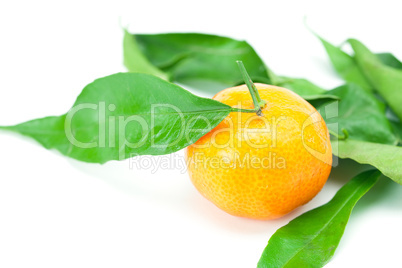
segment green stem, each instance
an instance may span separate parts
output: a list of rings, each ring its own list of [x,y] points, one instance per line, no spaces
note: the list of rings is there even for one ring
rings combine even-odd
[[[232,107],[230,111],[231,112],[236,112],[251,113],[259,113],[257,112],[261,109],[260,108],[252,109],[246,109],[236,108]]]
[[[242,74],[244,80],[249,90],[253,100],[254,106],[258,115],[261,115],[261,109],[265,107],[266,101],[262,100],[260,96],[259,95],[258,90],[251,79],[242,61],[237,61],[240,71]]]
[[[349,134],[347,130],[343,128],[340,130],[342,131],[344,135],[339,135],[338,133],[331,130],[328,130],[330,134],[334,136],[339,140],[346,140],[349,136]]]

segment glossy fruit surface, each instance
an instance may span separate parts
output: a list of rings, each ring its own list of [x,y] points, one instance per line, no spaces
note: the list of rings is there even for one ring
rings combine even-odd
[[[262,116],[251,113],[232,112],[214,129],[185,150],[190,178],[199,192],[221,209],[233,215],[257,219],[272,219],[280,217],[311,200],[322,188],[330,173],[332,161],[332,153],[328,130],[322,117],[309,103],[293,92],[284,88],[262,84],[255,84],[262,99],[267,102],[262,111]],[[253,109],[254,105],[248,88],[245,85],[226,89],[215,95],[213,99],[234,107],[245,109]]]

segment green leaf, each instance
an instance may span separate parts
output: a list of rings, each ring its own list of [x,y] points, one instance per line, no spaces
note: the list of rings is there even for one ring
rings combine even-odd
[[[332,135],[341,140],[331,140],[333,153],[341,158],[350,158],[362,164],[369,164],[377,168],[387,176],[399,183],[402,183],[402,147],[393,146],[400,142],[400,137],[397,136],[398,132],[385,115],[385,106],[375,98],[372,94],[367,92],[355,84],[347,84],[325,93],[339,97],[340,101],[328,101],[320,105],[317,109],[323,117]],[[343,137],[345,129],[347,132],[347,137]]]
[[[327,52],[328,55],[335,69],[344,80],[348,82],[354,83],[360,86],[367,91],[371,91],[372,87],[365,77],[362,73],[358,66],[353,57],[346,53],[340,48],[335,46],[328,42],[324,39],[317,35],[315,35],[319,38]]]
[[[397,144],[397,139],[391,125],[386,117],[384,105],[377,100],[372,94],[367,92],[355,84],[347,84],[324,93],[339,97],[340,101],[331,102],[327,102],[317,107],[324,119],[330,131],[338,136],[343,136],[342,129],[346,129],[350,139],[360,140],[378,143],[391,144]]]
[[[382,63],[378,57],[369,50],[369,49],[356,39],[349,39],[348,41],[351,45],[355,53],[355,58],[359,67],[370,82],[379,93],[386,101],[401,121],[402,119],[402,70],[391,67]]]
[[[361,164],[369,164],[375,167],[379,170],[386,176],[398,183],[402,185],[402,147],[400,147],[389,145],[349,139],[345,139],[347,140],[331,141],[333,153],[341,158],[349,158]]]
[[[371,83],[369,78],[365,76],[364,72],[360,68],[356,58],[346,53],[339,47],[337,47],[326,41],[326,40],[315,34],[319,38],[327,52],[328,55],[335,69],[341,76],[345,81],[357,84],[366,90],[371,91],[373,87]],[[402,70],[402,64],[393,54],[389,53],[378,53],[374,55],[380,62],[389,67]]]
[[[321,96],[325,90],[305,79],[276,76],[264,63],[252,47],[246,42],[220,36],[195,33],[138,34],[134,36],[125,31],[124,44],[124,53],[125,65],[129,71],[149,73],[163,77],[157,72],[162,72],[166,79],[188,85],[200,90],[207,90],[214,93],[226,87],[239,85],[244,83],[236,64],[237,60],[243,61],[252,80],[256,82],[275,85],[285,87],[295,92],[308,100],[337,98],[330,95]]]
[[[307,267],[323,267],[332,257],[337,247],[342,236],[352,210],[357,202],[377,181],[380,175],[378,171],[372,170],[361,173],[351,180],[338,191],[331,201],[324,205],[303,214],[290,222],[285,226],[277,230],[275,234],[271,237],[258,263],[258,268]]]
[[[103,163],[112,160],[122,160],[137,155],[159,155],[172,153],[192,144],[222,121],[231,111],[231,107],[211,99],[201,98],[194,95],[178,86],[151,75],[136,73],[120,73],[95,80],[84,88],[72,108],[67,114],[57,117],[48,117],[34,120],[14,126],[6,127],[1,127],[33,138],[45,147],[49,149],[53,148],[65,155],[84,162]]]
[[[402,124],[399,122],[395,122],[397,121],[390,120],[391,125],[393,129],[394,133],[398,140],[398,144],[402,145]]]
[[[320,87],[305,79],[297,78],[293,78],[282,76],[281,75],[281,79],[277,86],[280,86],[285,87],[292,90],[296,93],[300,95],[316,95],[323,94],[326,90]]]
[[[213,35],[193,33],[176,33],[156,34],[150,35],[142,34],[130,35],[126,33],[125,39],[130,40],[130,43],[138,44],[138,48],[143,53],[138,53],[138,50],[134,47],[135,53],[131,52],[132,46],[124,46],[125,60],[126,66],[129,71],[142,71],[146,72],[146,70],[141,70],[142,66],[136,65],[137,60],[145,58],[155,66],[156,68],[169,75],[172,81],[190,85],[196,85],[200,90],[203,86],[207,86],[210,84],[201,84],[200,81],[219,83],[225,86],[232,86],[243,80],[237,66],[236,61],[239,60],[244,62],[247,70],[254,82],[262,82],[266,83],[269,79],[269,72],[260,58],[255,51],[247,42],[219,36]]]
[[[292,78],[283,76],[277,78],[278,82],[274,85],[286,88],[294,92],[302,97],[307,100],[327,99],[338,99],[338,97],[333,95],[327,94],[325,89],[322,88],[305,79],[299,78]]]
[[[376,55],[382,63],[390,67],[398,69],[402,69],[402,64],[393,54],[389,53],[377,53]]]
[[[157,76],[165,80],[170,80],[167,74],[160,70],[150,63],[148,59],[144,56],[140,50],[139,46],[136,41],[137,40],[124,29],[123,49],[124,65],[132,72],[146,73]]]

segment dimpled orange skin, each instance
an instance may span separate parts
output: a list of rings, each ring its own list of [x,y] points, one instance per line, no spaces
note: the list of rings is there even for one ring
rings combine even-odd
[[[293,92],[284,88],[262,84],[255,84],[262,100],[268,102],[262,110],[263,116],[258,116],[254,113],[232,112],[217,126],[212,130],[186,149],[186,155],[189,174],[193,184],[201,194],[220,208],[230,214],[237,216],[262,220],[279,218],[311,200],[321,190],[327,179],[331,170],[332,158],[332,153],[328,130],[321,116],[309,103]],[[223,90],[212,98],[236,108],[250,109],[254,107],[251,96],[246,86],[243,85]]]

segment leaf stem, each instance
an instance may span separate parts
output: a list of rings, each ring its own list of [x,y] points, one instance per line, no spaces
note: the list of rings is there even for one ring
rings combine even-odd
[[[257,115],[262,115],[261,109],[265,107],[266,101],[262,100],[260,96],[259,95],[258,90],[251,79],[242,61],[237,61],[240,71],[242,74],[244,80],[249,90],[253,100],[254,106],[256,110]]]
[[[330,134],[334,136],[339,140],[346,140],[349,136],[349,134],[347,130],[343,128],[340,130],[342,131],[344,135],[339,135],[338,133],[331,130],[328,130]]]
[[[245,109],[232,107],[230,110],[230,112],[236,112],[251,113],[259,113],[257,112],[261,110],[260,108],[250,109]]]

